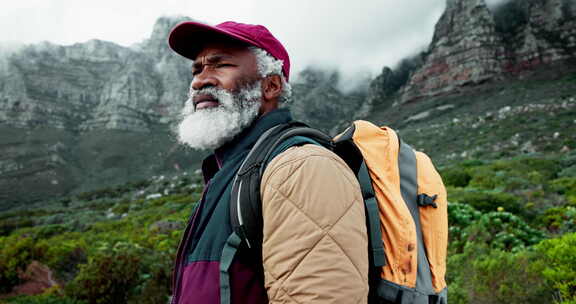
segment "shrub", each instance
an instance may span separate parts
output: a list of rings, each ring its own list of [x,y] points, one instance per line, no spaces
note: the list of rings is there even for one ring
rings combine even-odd
[[[46,248],[43,257],[42,262],[54,271],[55,276],[60,280],[66,283],[74,278],[78,271],[78,265],[83,264],[87,262],[86,243],[76,239],[77,235],[68,233],[57,237],[38,241],[37,245]]]
[[[456,203],[449,203],[448,206],[449,238],[449,248],[451,253],[462,252],[463,249],[467,241],[467,236],[464,231],[468,227],[478,220],[481,216],[481,212],[478,211],[471,206],[466,204]]]
[[[514,159],[510,161],[510,166],[517,172],[538,172],[541,176],[543,178],[536,181],[539,182],[543,180],[547,180],[555,178],[560,168],[560,164],[558,160],[553,159],[533,157],[519,157],[521,158]]]
[[[50,225],[46,225],[38,227],[35,230],[35,238],[38,239],[46,239],[52,236],[60,234],[68,231],[69,229],[70,228],[66,226],[61,224],[52,224]]]
[[[470,186],[477,188],[484,189],[491,189],[489,190],[495,189],[500,186],[505,178],[504,172],[499,172],[495,171],[490,167],[480,167],[473,170],[472,175],[470,182]]]
[[[537,245],[536,248],[543,257],[539,264],[544,268],[542,274],[552,285],[557,291],[557,299],[562,303],[576,303],[576,233],[569,233],[560,238],[547,240]]]
[[[483,256],[472,262],[472,268],[469,285],[470,291],[470,297],[476,303],[501,303],[505,304],[514,303],[548,303],[552,302],[553,294],[545,279],[540,272],[540,267],[533,262],[538,258],[532,251],[527,250],[515,253],[496,250],[485,256]]]
[[[576,165],[571,165],[573,166],[566,167],[559,172],[558,175],[560,177],[576,177]]]
[[[447,264],[446,281],[448,285],[448,298],[450,299],[450,303],[463,304],[469,304],[468,298],[471,296],[470,285],[470,272],[472,269],[472,262],[482,256],[486,255],[489,251],[488,247],[484,244],[475,243],[469,242],[464,245],[462,252],[449,254],[447,260]]]
[[[35,222],[32,220],[28,218],[22,218],[16,217],[18,218],[12,218],[4,219],[0,220],[0,236],[4,236],[8,235],[13,231],[21,228],[30,227],[34,226]]]
[[[471,206],[466,204],[456,203],[448,203],[448,215],[449,223],[451,227],[457,227],[464,228],[468,226],[481,217],[481,213]]]
[[[560,165],[563,167],[569,167],[575,165],[576,165],[576,151],[572,150],[566,154],[563,155],[560,160]],[[573,77],[576,77],[576,73],[573,74]]]
[[[470,205],[479,211],[484,212],[488,212],[495,211],[502,207],[506,211],[517,214],[524,214],[525,211],[521,204],[519,196],[503,192],[486,190],[470,189],[462,189],[455,191],[455,189],[448,189],[453,191],[449,191],[449,199],[456,202],[465,203]]]
[[[559,194],[572,195],[576,195],[576,177],[562,177],[552,181],[550,184],[553,191],[557,192]]]
[[[471,175],[470,185],[476,188],[485,189],[500,189],[509,191],[516,190],[520,190],[543,186],[549,180],[556,178],[560,166],[558,161],[543,158],[529,157],[521,157],[513,159],[496,161],[488,165],[476,167],[469,170]]]
[[[576,208],[571,206],[565,207],[556,207],[548,209],[543,214],[539,219],[540,224],[544,226],[547,230],[552,232],[559,233],[573,232],[576,231]]]
[[[461,187],[467,187],[472,177],[466,169],[457,165],[456,167],[452,167],[440,170],[440,173],[442,177],[443,181],[446,186]]]
[[[131,187],[130,185],[122,186],[110,187],[81,193],[76,196],[77,199],[82,200],[88,201],[93,200],[105,198],[116,198],[121,196],[125,193],[129,191]]]
[[[49,211],[42,209],[34,209],[32,210],[18,210],[7,212],[0,214],[0,220],[1,220],[20,217],[21,218],[26,218],[45,215],[50,213]]]
[[[35,241],[31,236],[23,235],[12,235],[11,237],[0,239],[0,292],[9,292],[13,287],[19,283],[18,273],[24,271],[29,263],[34,259],[38,259],[42,256],[38,251],[35,245]]]
[[[542,232],[531,227],[519,217],[508,212],[490,212],[483,215],[475,222],[464,230],[463,233],[469,241],[486,244],[492,249],[497,249],[516,252],[523,249],[528,246],[535,244],[542,240],[546,236]]]
[[[504,304],[521,303],[552,303],[554,292],[551,284],[542,274],[543,267],[541,262],[542,258],[539,252],[530,248],[516,252],[510,252],[497,249],[491,249],[486,244],[471,242],[466,244],[463,253],[449,255],[447,263],[447,280],[450,303],[463,304],[471,303],[480,304],[491,304],[500,303]]]
[[[447,278],[451,303],[473,303],[484,304],[501,303],[505,304],[522,303],[550,303],[571,304],[576,303],[576,242],[576,233],[569,233],[559,238],[546,240],[532,247],[515,252],[503,251],[499,249],[491,249],[482,243],[467,243],[462,253],[450,255],[448,259],[448,268]]]
[[[143,280],[141,285],[137,286],[135,296],[130,299],[129,303],[148,304],[167,303],[169,296],[171,293],[171,272],[173,260],[173,257],[168,255],[157,256],[154,262],[147,262],[144,272],[141,276]]]
[[[130,209],[130,203],[128,202],[119,202],[113,207],[111,211],[115,214],[121,214],[128,213],[128,212]]]
[[[141,259],[137,251],[129,248],[125,248],[121,250],[107,250],[90,257],[87,264],[80,265],[80,269],[78,274],[72,282],[65,287],[66,294],[74,298],[87,301],[89,304],[95,303],[99,304],[114,303],[126,303],[141,279],[140,275]]]

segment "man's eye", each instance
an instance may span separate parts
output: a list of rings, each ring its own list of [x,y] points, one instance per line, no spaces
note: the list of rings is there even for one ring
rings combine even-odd
[[[224,63],[219,63],[221,64],[218,64],[217,63],[216,68],[229,67],[233,66],[232,64]]]

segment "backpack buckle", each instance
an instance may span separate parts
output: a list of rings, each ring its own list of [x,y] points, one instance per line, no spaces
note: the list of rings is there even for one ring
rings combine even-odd
[[[422,207],[431,206],[434,208],[436,208],[438,207],[435,201],[437,199],[438,195],[429,196],[426,194],[419,194],[417,197],[417,202],[418,206]]]

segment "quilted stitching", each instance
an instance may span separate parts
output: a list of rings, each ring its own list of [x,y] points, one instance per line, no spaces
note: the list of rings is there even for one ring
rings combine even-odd
[[[265,182],[263,179],[262,183],[268,185],[268,180],[270,180],[272,176],[276,176],[277,172],[284,169],[288,166],[292,166],[296,165],[296,167],[291,167],[289,170],[293,172],[299,169],[305,164],[305,161],[314,161],[313,158],[317,157],[332,160],[342,166],[335,166],[335,168],[341,172],[343,177],[345,177],[351,185],[356,185],[357,181],[349,177],[343,169],[348,167],[343,161],[334,154],[326,154],[325,149],[311,144],[309,145],[305,145],[301,147],[293,147],[288,149],[285,153],[290,153],[297,154],[297,156],[279,165],[275,165],[272,171],[268,174],[268,178]],[[285,179],[278,183],[283,184],[290,176],[286,174]]]
[[[285,200],[285,202],[289,202],[291,206],[295,208],[303,215],[313,223],[316,227],[324,232],[322,236],[317,240],[313,246],[308,252],[295,266],[291,274],[284,279],[286,280],[295,272],[302,263],[302,262],[316,247],[320,242],[320,241],[326,237],[330,237],[330,238],[340,249],[346,256],[348,260],[354,267],[359,275],[362,276],[361,272],[348,255],[337,240],[336,240],[329,234],[332,229],[351,209],[355,203],[359,203],[356,199],[350,204],[347,207],[344,211],[336,220],[329,229],[323,229],[314,219],[310,217],[304,212],[285,194],[274,186],[270,185],[271,189],[278,193],[282,195]],[[274,276],[275,280],[278,277]]]
[[[367,271],[356,251],[364,241],[348,238],[351,234],[355,236],[363,229],[350,220],[357,219],[363,213],[360,193],[337,191],[338,196],[334,196],[327,201],[319,194],[330,190],[331,186],[339,189],[358,188],[357,181],[344,163],[330,152],[316,146],[305,146],[290,149],[275,164],[271,163],[263,181],[262,192],[270,204],[265,208],[273,208],[265,213],[271,223],[284,223],[282,229],[271,225],[266,238],[270,243],[268,257],[265,257],[265,267],[269,297],[272,303],[298,303],[293,297],[300,299],[314,297],[314,292],[319,286],[323,286],[323,280],[314,272],[309,272],[320,262],[326,261],[323,257],[340,255],[333,266],[325,269],[329,272],[334,272],[334,279],[340,282],[349,278],[355,281],[360,276],[364,284],[357,282],[350,285],[333,285],[337,294],[355,296],[349,299],[332,300],[343,300],[349,303],[366,303],[361,293],[343,291],[348,287],[352,290],[359,291],[356,286],[367,288]],[[304,193],[302,187],[318,183],[317,177],[323,178],[316,170],[327,170],[330,175],[329,180],[336,184],[322,184],[316,193]],[[306,232],[302,245],[295,256],[290,256],[292,249],[282,246],[282,240],[303,236]],[[310,280],[310,292],[298,282]],[[331,211],[329,206],[330,199],[335,199],[339,201]],[[321,204],[310,204],[318,199]],[[349,229],[354,226],[354,232],[348,233]],[[292,226],[298,227],[295,231],[290,230]],[[343,178],[330,178],[336,176]]]

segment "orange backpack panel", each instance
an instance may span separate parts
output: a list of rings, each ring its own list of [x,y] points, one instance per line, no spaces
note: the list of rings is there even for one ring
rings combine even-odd
[[[363,121],[354,121],[352,139],[355,145],[360,151],[367,166],[376,198],[378,203],[382,236],[386,258],[386,264],[382,267],[381,278],[392,283],[411,289],[420,290],[417,285],[418,263],[422,261],[427,261],[425,268],[429,268],[431,284],[434,292],[440,294],[446,287],[445,277],[448,236],[447,197],[446,190],[440,176],[428,156],[421,152],[415,151],[407,145],[401,142],[395,131],[388,127],[378,127],[369,122]],[[408,168],[415,166],[415,190],[418,197],[414,197],[414,202],[406,202],[401,189],[401,184],[407,182],[402,179],[400,160],[400,150],[403,144],[416,160]],[[421,233],[408,207],[409,203],[416,206]],[[418,246],[424,246],[426,259],[418,259]],[[421,197],[428,199],[428,205],[415,202]],[[419,231],[421,235],[421,243],[417,240]]]
[[[369,123],[362,121],[355,122],[356,130],[353,136],[353,140],[362,153],[371,177],[375,194],[379,205],[382,234],[387,262],[382,271],[382,278],[397,284],[414,288],[416,283],[417,262],[416,257],[416,229],[410,213],[402,197],[400,190],[400,179],[398,163],[399,143],[396,133],[385,127],[381,128],[375,128]]]
[[[434,167],[429,157],[421,152],[416,152],[418,184],[418,193],[433,193],[438,195],[435,201],[437,208],[420,208],[420,219],[422,227],[423,238],[430,266],[432,277],[432,281],[435,291],[439,292],[446,287],[445,277],[446,271],[446,262],[448,238],[447,195],[445,187],[439,174]]]

